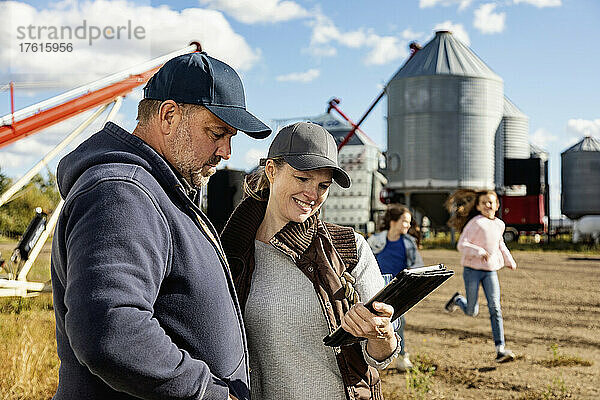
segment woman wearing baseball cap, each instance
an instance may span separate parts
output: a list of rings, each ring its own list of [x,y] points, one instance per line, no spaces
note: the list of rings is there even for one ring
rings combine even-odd
[[[338,165],[336,144],[332,135],[319,125],[302,122],[281,128],[272,143],[266,159],[261,160],[262,169],[245,181],[247,196],[232,214],[221,236],[244,316],[250,359],[252,397],[264,400],[277,399],[382,399],[378,369],[386,367],[400,351],[400,342],[390,322],[394,308],[382,303],[375,303],[376,316],[362,305],[382,288],[384,284],[374,256],[364,238],[349,228],[326,223],[318,219],[319,211],[328,195],[330,185],[334,182],[344,188],[351,186],[349,175]],[[339,348],[325,347],[322,339],[340,325],[361,340],[352,345]]]

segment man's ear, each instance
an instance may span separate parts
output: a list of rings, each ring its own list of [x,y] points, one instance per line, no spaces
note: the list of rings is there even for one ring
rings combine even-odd
[[[167,100],[162,102],[159,108],[159,124],[161,131],[163,135],[168,135],[174,133],[182,119],[182,109],[172,100]]]

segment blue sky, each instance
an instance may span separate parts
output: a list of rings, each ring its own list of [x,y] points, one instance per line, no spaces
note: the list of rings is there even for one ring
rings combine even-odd
[[[268,123],[275,119],[315,115],[324,112],[331,97],[341,98],[341,108],[356,121],[390,78],[406,60],[409,42],[415,40],[424,45],[432,38],[436,29],[448,28],[469,45],[504,81],[505,94],[530,118],[530,140],[549,151],[553,216],[559,211],[560,153],[587,134],[600,137],[600,82],[597,71],[599,64],[600,2],[593,0],[510,0],[498,1],[456,0],[350,1],[208,0],[169,2],[132,2],[99,0],[80,2],[66,0],[62,2],[0,2],[0,14],[8,17],[8,23],[0,27],[0,87],[12,80],[19,82],[52,82],[53,88],[17,88],[16,105],[18,109],[87,82],[185,46],[191,39],[199,39],[209,53],[225,60],[239,71],[245,84],[248,108]],[[26,22],[76,26],[83,20],[99,26],[116,25],[128,20],[145,28],[145,40],[97,41],[91,46],[78,42],[72,54],[53,54],[40,58],[17,51],[16,26]],[[0,168],[11,176],[18,176],[37,161],[76,125],[77,121],[70,121],[0,150]],[[238,135],[234,142],[234,155],[228,163],[233,168],[251,169],[268,147],[269,139],[260,142]],[[386,145],[385,98],[363,124],[363,130],[384,150]],[[139,89],[126,99],[118,117],[119,122],[129,130],[134,127],[135,107],[141,95]],[[0,115],[10,112],[9,94],[0,91]]]

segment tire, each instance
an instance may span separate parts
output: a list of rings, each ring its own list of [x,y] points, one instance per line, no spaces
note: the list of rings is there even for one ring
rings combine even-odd
[[[507,228],[503,234],[504,241],[508,243],[514,241],[518,241],[519,235],[518,231],[516,229],[512,228]]]

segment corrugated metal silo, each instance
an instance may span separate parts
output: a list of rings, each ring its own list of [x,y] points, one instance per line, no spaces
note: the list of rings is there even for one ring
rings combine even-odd
[[[561,153],[561,182],[562,186],[561,201],[561,210],[563,214],[572,219],[576,219],[586,215],[600,215],[600,141],[592,137],[585,137],[583,140]]]
[[[387,85],[388,107],[388,178],[390,187],[409,190],[452,190],[456,188],[494,188],[494,148],[495,134],[503,114],[503,80],[495,73],[465,45],[447,31],[438,31],[433,39],[404,64]]]
[[[543,160],[543,161],[547,161],[549,158],[549,152],[544,149],[532,143],[529,143],[530,153],[530,158],[539,158]]]
[[[497,188],[503,187],[504,178],[504,158],[513,159],[526,159],[530,157],[530,147],[528,139],[529,131],[529,118],[520,110],[506,97],[504,99],[503,116],[496,133],[495,144],[495,180]]]
[[[530,157],[529,132],[529,118],[520,110],[506,97],[504,99],[504,111],[502,121],[500,126],[503,128],[504,136],[504,157],[514,159],[526,159]]]

